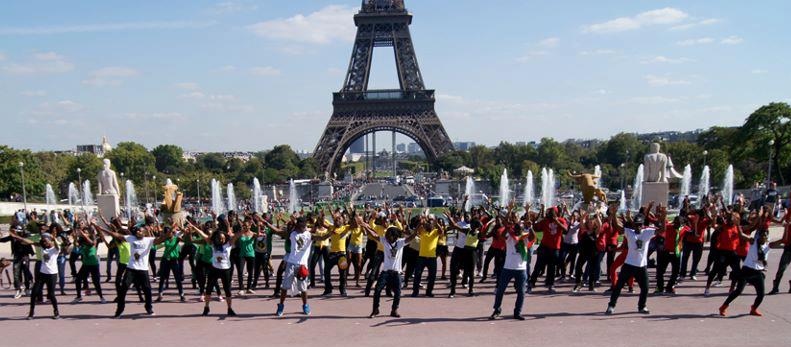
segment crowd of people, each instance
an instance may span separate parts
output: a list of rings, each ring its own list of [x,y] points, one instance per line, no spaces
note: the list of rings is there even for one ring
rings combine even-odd
[[[80,302],[92,287],[102,304],[107,294],[102,288],[98,247],[107,247],[106,283],[115,278],[115,317],[123,317],[128,289],[133,289],[149,314],[154,315],[154,304],[163,300],[164,292],[174,285],[180,302],[189,301],[183,284],[191,283],[203,308],[203,315],[209,315],[213,294],[226,303],[228,316],[236,315],[233,305],[234,298],[256,294],[257,289],[271,289],[278,300],[276,315],[282,317],[288,296],[300,296],[303,314],[310,315],[308,290],[323,281],[323,296],[335,295],[334,279],[338,282],[338,295],[346,296],[351,281],[373,300],[370,317],[379,315],[382,292],[393,298],[390,316],[400,317],[401,289],[410,289],[411,297],[434,297],[437,278],[449,281],[449,298],[455,298],[459,280],[469,296],[476,296],[475,285],[493,278],[496,282],[492,319],[501,315],[504,295],[511,285],[516,294],[513,317],[521,320],[525,293],[557,294],[557,282],[574,281],[570,294],[605,287],[610,299],[605,313],[612,315],[624,286],[633,292],[635,281],[640,290],[637,311],[648,315],[649,264],[656,267],[654,294],[672,296],[684,281],[696,281],[705,243],[710,244],[704,272],[707,276],[704,297],[724,282],[729,283],[729,295],[718,311],[726,316],[729,304],[750,284],[757,292],[750,314],[760,316],[759,308],[764,296],[764,277],[771,248],[784,248],[770,294],[779,293],[784,271],[791,261],[791,212],[775,214],[770,205],[752,206],[740,199],[728,206],[721,200],[705,200],[696,208],[686,199],[677,215],[670,215],[666,207],[652,202],[637,211],[618,211],[615,203],[603,210],[583,208],[570,209],[564,204],[550,207],[526,205],[518,208],[514,203],[499,206],[488,201],[465,212],[465,200],[438,216],[427,211],[388,207],[355,209],[351,205],[297,212],[290,215],[231,211],[221,215],[211,214],[202,220],[189,217],[183,225],[169,224],[150,214],[139,220],[93,218],[84,214],[66,214],[41,218],[34,212],[12,223],[8,234],[0,242],[11,242],[12,262],[2,262],[13,269],[15,297],[30,296],[29,318],[33,319],[35,306],[49,301],[59,319],[58,296],[64,297],[66,286],[74,283],[76,296],[71,302]],[[284,239],[284,258],[275,268],[272,261],[274,238]],[[773,223],[785,226],[781,239],[770,240],[769,230]],[[68,263],[71,281],[66,280]],[[190,267],[188,283],[185,266]]]

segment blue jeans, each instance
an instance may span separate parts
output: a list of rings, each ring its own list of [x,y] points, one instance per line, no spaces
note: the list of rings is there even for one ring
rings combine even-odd
[[[373,307],[374,311],[379,309],[381,294],[382,290],[387,286],[393,293],[392,311],[396,311],[399,307],[401,292],[401,288],[402,284],[401,279],[401,275],[395,271],[382,271],[378,279],[374,292]]]
[[[57,259],[58,270],[59,282],[59,288],[62,292],[63,291],[65,287],[65,270],[67,259],[68,258],[64,255],[59,255]]]
[[[514,315],[521,315],[524,300],[526,277],[527,271],[523,270],[502,269],[498,282],[494,306],[495,311],[500,312],[503,298],[506,288],[512,279],[514,280],[514,285],[517,295],[514,311]]]

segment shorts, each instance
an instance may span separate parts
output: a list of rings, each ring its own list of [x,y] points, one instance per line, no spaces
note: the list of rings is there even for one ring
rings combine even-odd
[[[448,247],[447,245],[438,245],[436,249],[436,255],[439,257],[444,257],[448,256],[449,252]]]
[[[308,279],[306,278],[301,280],[297,278],[297,271],[300,269],[301,265],[299,264],[286,263],[286,265],[283,276],[283,280],[282,289],[288,290],[290,295],[294,295],[302,293],[307,292],[308,286]]]
[[[361,245],[351,245],[351,243],[348,247],[348,251],[351,253],[358,254],[362,254],[363,252],[363,246]]]

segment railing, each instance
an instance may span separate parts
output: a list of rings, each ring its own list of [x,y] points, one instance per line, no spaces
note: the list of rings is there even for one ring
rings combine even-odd
[[[333,101],[357,101],[390,100],[413,100],[430,101],[434,100],[435,90],[425,90],[407,91],[395,89],[393,90],[376,90],[360,92],[354,92],[344,91],[333,94]]]

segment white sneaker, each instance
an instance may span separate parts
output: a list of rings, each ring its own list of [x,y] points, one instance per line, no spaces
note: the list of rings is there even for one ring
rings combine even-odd
[[[715,287],[720,287],[722,285],[722,281],[717,281],[712,285]]]
[[[246,292],[246,294],[250,295],[254,295],[256,293],[252,290],[248,289]]]
[[[236,294],[239,296],[243,296],[247,293],[243,290],[241,290]]]
[[[14,296],[14,299],[18,299],[22,297],[23,293],[21,290],[17,290]]]

